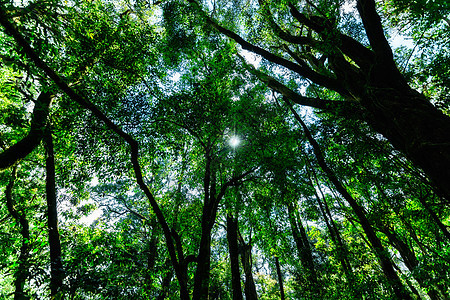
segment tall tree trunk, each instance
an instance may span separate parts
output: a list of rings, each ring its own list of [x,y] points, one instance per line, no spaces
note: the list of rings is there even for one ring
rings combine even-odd
[[[238,235],[239,239],[241,252],[241,260],[244,272],[245,277],[245,281],[244,290],[246,300],[257,300],[257,295],[255,283],[253,278],[252,267],[252,246],[251,241],[246,244],[243,238],[240,234]]]
[[[239,257],[238,234],[238,219],[233,217],[232,213],[227,213],[227,236],[228,246],[230,258],[230,262],[232,281],[231,280],[232,286],[232,290],[233,300],[242,300],[243,298],[241,283],[241,280],[239,264]]]
[[[199,299],[203,300],[209,298],[210,264],[210,258],[211,252],[210,248],[211,240],[211,233],[216,220],[216,217],[220,202],[223,198],[228,188],[232,186],[240,186],[240,180],[254,171],[253,169],[233,177],[221,186],[220,190],[217,194],[216,183],[216,175],[217,171],[210,153],[210,149],[206,148],[205,151],[206,162],[204,180],[204,198],[201,227],[202,229],[199,250],[197,258],[197,267],[194,279],[194,284],[193,299]]]
[[[361,298],[361,295],[358,291],[356,284],[356,279],[351,266],[349,256],[347,245],[344,242],[334,220],[327,202],[318,182],[317,177],[314,171],[311,167],[308,160],[307,163],[307,170],[309,174],[308,178],[311,186],[314,186],[311,177],[312,172],[318,188],[322,196],[322,200],[318,195],[316,190],[314,188],[314,193],[316,197],[320,212],[321,212],[324,219],[327,227],[330,234],[331,239],[336,246],[336,255],[341,265],[344,272],[347,283],[355,298]]]
[[[292,232],[297,248],[301,263],[307,275],[308,281],[312,285],[307,288],[311,291],[315,293],[319,290],[312,252],[309,241],[307,237],[306,232],[300,220],[296,220],[295,211],[293,205],[289,202],[288,207],[289,222],[291,226]]]
[[[60,291],[62,287],[64,276],[64,270],[62,265],[61,252],[61,246],[58,228],[57,200],[56,193],[56,185],[55,181],[56,177],[52,134],[50,129],[48,129],[45,134],[44,138],[47,155],[46,162],[46,184],[47,206],[47,214],[48,234],[50,253],[50,268],[51,278],[50,282],[51,296],[56,296]]]
[[[8,211],[11,215],[21,227],[20,232],[22,236],[22,244],[20,250],[20,254],[18,260],[18,266],[16,270],[14,275],[15,279],[14,284],[15,289],[14,292],[14,300],[21,300],[30,299],[24,291],[25,282],[29,275],[29,264],[30,240],[29,224],[24,213],[18,212],[15,207],[12,191],[16,177],[17,169],[17,165],[15,165],[12,170],[11,179],[5,190],[6,202]]]
[[[340,232],[333,217],[331,213],[327,202],[320,186],[316,173],[312,167],[306,155],[305,157],[307,165],[308,179],[311,185],[314,186],[311,176],[313,177],[317,188],[322,196],[322,200],[319,196],[315,188],[314,193],[316,197],[320,210],[323,216],[325,221],[332,240],[337,246],[337,257],[341,265],[347,280],[347,283],[355,298],[361,298],[361,294],[356,284],[357,284],[355,274],[354,274],[350,263],[349,254],[347,246],[342,239]]]
[[[211,243],[211,231],[207,228],[202,228],[202,234],[200,242],[200,246],[197,258],[197,266],[194,279],[194,284],[193,299],[198,300],[209,299],[209,293],[210,271],[210,261],[211,251],[210,247]]]
[[[147,289],[151,288],[153,285],[153,281],[152,276],[151,276],[154,271],[155,266],[158,253],[158,235],[156,234],[157,230],[156,226],[152,226],[151,228],[152,232],[148,243],[147,256],[147,267],[145,275],[145,285]]]
[[[214,207],[215,195],[215,172],[212,166],[212,159],[209,149],[205,149],[206,152],[205,157],[206,161],[205,168],[205,174],[203,179],[204,183],[204,197],[201,224],[201,237],[197,259],[197,266],[194,278],[193,300],[198,300],[209,299],[210,264],[211,248],[210,250],[212,223],[213,225],[214,220],[212,220],[212,208]]]
[[[275,262],[277,274],[280,291],[281,300],[283,300],[285,299],[285,295],[283,283],[283,279],[282,276],[279,262],[279,258],[277,257],[275,257]]]
[[[398,299],[412,299],[409,293],[407,292],[394,268],[393,264],[387,251],[383,246],[380,239],[378,238],[363,209],[353,197],[349,193],[346,188],[342,185],[332,170],[327,165],[320,147],[311,134],[305,123],[301,119],[287,99],[285,100],[295,117],[302,127],[309,142],[312,146],[319,165],[333,184],[338,192],[344,197],[351,207],[358,219],[368,239],[374,250],[375,254],[379,261],[384,274]]]

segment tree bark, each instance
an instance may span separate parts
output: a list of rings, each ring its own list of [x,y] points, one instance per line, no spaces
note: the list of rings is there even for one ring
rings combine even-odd
[[[278,280],[280,291],[281,300],[283,300],[285,299],[285,295],[283,283],[283,279],[282,276],[279,262],[279,258],[277,257],[275,257],[275,262],[277,273]]]
[[[47,213],[48,235],[50,251],[50,268],[51,278],[50,282],[51,296],[54,297],[60,292],[63,284],[64,272],[61,256],[61,248],[60,237],[58,229],[57,197],[56,194],[56,182],[55,165],[52,133],[49,127],[44,136],[46,152],[47,156],[46,161],[46,185],[47,207]]]
[[[15,287],[14,294],[14,300],[21,300],[30,299],[24,291],[24,287],[27,279],[29,275],[29,261],[30,243],[30,239],[29,224],[24,213],[21,213],[16,210],[12,193],[17,171],[17,165],[15,165],[12,170],[11,179],[5,190],[6,203],[8,211],[20,226],[21,228],[20,232],[22,236],[22,245],[20,249],[20,254],[18,260],[18,267],[15,272],[14,277],[15,277],[14,286]]]
[[[227,213],[227,236],[228,246],[230,258],[230,262],[232,281],[231,280],[232,286],[232,290],[233,300],[242,300],[243,298],[241,283],[241,278],[239,264],[239,257],[238,234],[238,219],[233,217],[232,213]]]
[[[202,233],[198,255],[197,260],[197,266],[194,279],[194,284],[193,299],[196,300],[209,299],[209,292],[210,270],[210,261],[211,251],[210,247],[211,243],[211,232],[202,228]]]

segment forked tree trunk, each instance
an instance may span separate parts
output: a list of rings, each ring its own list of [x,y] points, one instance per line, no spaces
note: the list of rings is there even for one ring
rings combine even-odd
[[[241,256],[241,260],[244,272],[245,278],[244,291],[246,300],[257,300],[257,295],[255,283],[253,278],[252,267],[252,246],[251,241],[247,244],[239,233],[240,250]]]

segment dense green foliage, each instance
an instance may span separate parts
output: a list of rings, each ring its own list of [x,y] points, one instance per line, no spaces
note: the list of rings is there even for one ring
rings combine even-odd
[[[450,139],[449,99],[450,85],[450,5],[445,1],[367,0],[243,1],[208,1],[178,0],[148,1],[60,0],[0,1],[0,299],[412,299],[449,299],[450,289]]]

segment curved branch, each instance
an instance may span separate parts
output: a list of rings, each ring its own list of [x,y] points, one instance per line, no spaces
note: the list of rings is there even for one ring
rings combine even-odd
[[[41,141],[43,137],[47,120],[49,113],[49,109],[51,102],[53,96],[48,92],[41,92],[36,101],[31,122],[31,127],[29,133],[21,140],[1,153],[0,154],[0,171],[8,168],[23,159],[37,147]]]
[[[272,14],[265,1],[260,0],[259,3],[263,11],[263,14],[273,31],[277,36],[287,42],[295,44],[304,45],[306,44],[312,46],[319,43],[319,41],[313,39],[308,37],[301,36],[297,36],[293,35],[288,32],[284,31],[275,21],[272,16]]]

